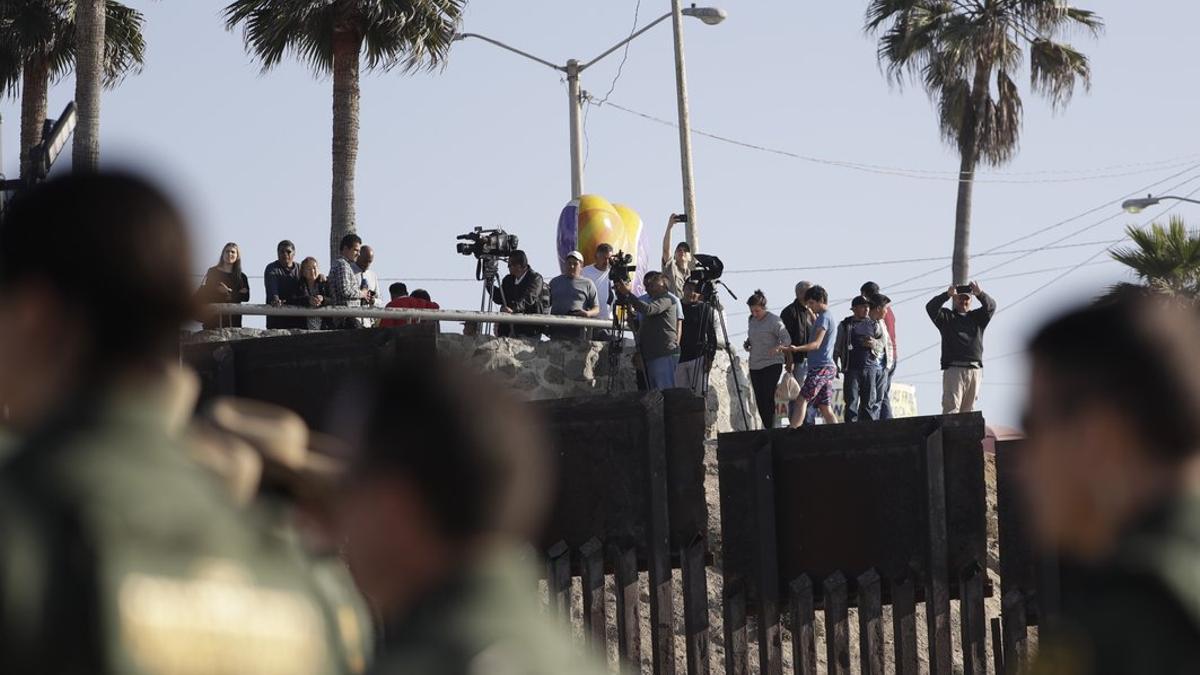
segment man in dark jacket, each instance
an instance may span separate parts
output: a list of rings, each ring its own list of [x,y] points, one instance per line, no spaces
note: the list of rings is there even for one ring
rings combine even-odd
[[[983,362],[983,334],[996,310],[996,302],[980,289],[977,283],[973,282],[968,287],[952,286],[947,291],[932,298],[926,305],[926,311],[941,334],[941,367],[943,371],[943,414],[972,412],[981,385]],[[977,297],[982,306],[971,311],[972,297]],[[953,310],[942,307],[947,300],[953,298]]]
[[[814,316],[806,305],[806,294],[812,283],[808,281],[799,281],[795,287],[796,300],[780,311],[780,318],[791,337],[792,346],[797,347],[807,344],[811,341]],[[807,352],[798,351],[793,353],[793,373],[798,382],[803,382],[807,375],[808,364]],[[809,406],[804,424],[814,424],[817,413],[816,406]],[[789,414],[793,411],[797,403],[794,401],[789,403]]]
[[[696,395],[704,395],[706,376],[711,367],[717,347],[716,325],[717,319],[714,309],[709,303],[703,302],[694,282],[688,281],[683,286],[683,329],[680,338],[680,354],[675,381],[677,386],[691,389]]]
[[[509,314],[544,314],[548,309],[542,302],[544,281],[542,276],[530,268],[526,254],[519,249],[509,255],[508,264],[509,274],[504,277],[499,289],[492,289],[493,301],[500,306],[499,312]],[[498,324],[497,335],[503,337],[539,337],[542,331],[541,326],[529,325]]]
[[[265,296],[269,305],[277,307],[282,306],[299,291],[300,281],[299,265],[295,264],[295,246],[290,240],[282,240],[277,246],[277,260],[267,265],[264,274]],[[267,329],[306,328],[306,319],[302,317],[283,317],[267,316],[266,321]]]

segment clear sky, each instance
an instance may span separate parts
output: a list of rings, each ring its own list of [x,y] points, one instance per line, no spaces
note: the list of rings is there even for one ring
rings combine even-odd
[[[763,288],[776,312],[790,301],[792,284],[803,277],[828,287],[839,317],[863,280],[877,280],[896,304],[902,360],[897,379],[917,384],[923,414],[939,412],[937,348],[903,359],[938,339],[921,306],[937,287],[949,285],[948,261],[887,262],[949,256],[953,228],[956,155],[940,142],[932,107],[920,88],[889,88],[875,61],[875,43],[861,29],[865,1],[813,3],[724,0],[730,19],[714,28],[686,19],[687,63],[694,129],[804,156],[927,172],[923,178],[857,170],[757,151],[698,136],[694,143],[701,249],[723,257],[727,281],[743,301],[756,288]],[[1194,28],[1200,21],[1200,4],[1095,0],[1083,4],[1105,18],[1108,31],[1098,40],[1078,35],[1071,40],[1093,58],[1094,87],[1057,115],[1029,91],[1027,72],[1020,75],[1026,117],[1020,155],[1001,172],[982,175],[975,197],[972,271],[1003,310],[989,328],[982,406],[993,423],[1014,424],[1022,403],[1023,341],[1041,321],[1129,276],[1102,251],[1128,225],[1149,220],[1121,215],[1115,201],[1150,184],[1185,194],[1200,186],[1200,150],[1195,135],[1200,65],[1194,54]],[[398,73],[363,74],[357,194],[359,232],[376,249],[379,274],[427,288],[444,307],[478,307],[472,260],[454,254],[454,236],[477,226],[501,226],[519,235],[537,270],[554,268],[554,229],[558,213],[570,197],[566,84],[557,73],[481,42],[457,43],[445,71],[408,76]],[[103,160],[139,166],[165,181],[186,204],[194,225],[195,252],[187,263],[198,273],[215,262],[225,240],[240,243],[249,274],[259,274],[285,236],[327,265],[330,176],[331,83],[291,60],[266,75],[220,20],[221,1],[128,2],[146,13],[147,65],[102,101]],[[647,223],[647,243],[657,250],[668,213],[682,211],[677,132],[608,106],[589,109],[586,190],[635,207]],[[554,62],[591,58],[629,33],[637,0],[473,0],[463,29],[494,37]],[[674,119],[675,101],[670,27],[666,22],[635,41],[610,101],[657,117]],[[4,168],[16,173],[19,104],[8,98],[1,103]],[[608,91],[621,60],[619,52],[585,73],[582,86],[598,98]],[[56,115],[73,95],[70,78],[50,90],[50,112]],[[745,305],[727,298],[731,334],[745,332]],[[668,11],[667,0],[643,0],[643,23]],[[1061,239],[1056,248],[1028,254],[998,252],[1044,248]],[[1175,210],[1200,223],[1195,206]],[[253,280],[253,301],[262,301],[261,281]]]

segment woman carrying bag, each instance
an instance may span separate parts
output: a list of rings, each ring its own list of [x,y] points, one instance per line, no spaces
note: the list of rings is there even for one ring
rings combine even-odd
[[[761,290],[757,290],[747,301],[751,314],[748,320],[748,335],[744,345],[749,353],[749,366],[751,383],[763,428],[774,427],[776,387],[780,380],[785,363],[790,360],[790,354],[786,357],[780,353],[780,348],[791,344],[791,337],[781,319],[767,310],[767,299]]]

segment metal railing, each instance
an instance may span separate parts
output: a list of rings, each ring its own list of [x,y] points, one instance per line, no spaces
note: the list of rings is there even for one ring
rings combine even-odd
[[[538,314],[513,314],[460,310],[354,307],[350,306],[310,308],[242,303],[238,304],[218,304],[206,305],[215,314],[221,316],[234,315],[253,316],[300,317],[315,317],[335,319],[356,318],[435,321],[444,322],[472,322],[482,324],[501,324],[555,326],[604,329],[612,327],[612,322],[608,320]]]

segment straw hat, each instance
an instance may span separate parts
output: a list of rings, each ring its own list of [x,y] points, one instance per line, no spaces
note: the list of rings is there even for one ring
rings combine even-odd
[[[243,398],[219,397],[206,409],[205,420],[217,432],[245,444],[257,454],[262,466],[260,485],[284,490],[297,498],[326,502],[333,497],[340,479],[346,454],[345,446],[331,437],[310,431],[301,417],[292,411],[277,405]]]

